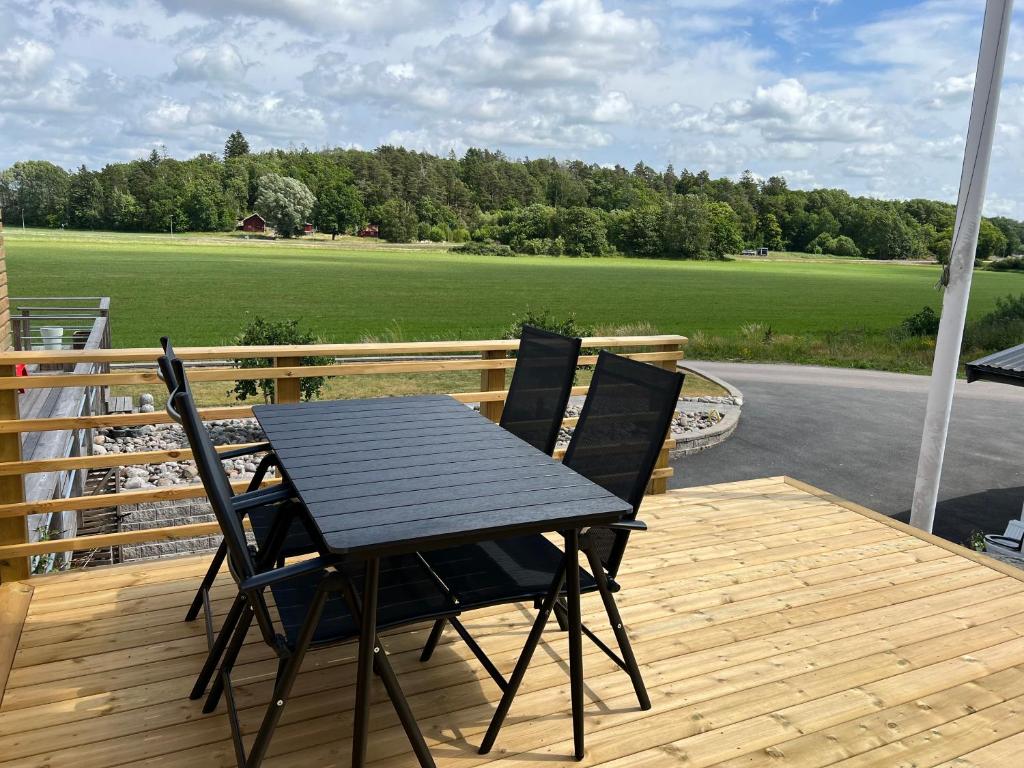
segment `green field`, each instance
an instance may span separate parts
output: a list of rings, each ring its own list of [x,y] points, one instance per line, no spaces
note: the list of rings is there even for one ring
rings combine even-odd
[[[492,337],[508,325],[512,314],[529,308],[576,313],[579,322],[605,331],[635,323],[648,323],[662,332],[684,333],[695,340],[691,354],[917,369],[924,363],[918,358],[901,362],[899,349],[876,359],[875,342],[905,317],[927,305],[938,308],[942,298],[935,285],[941,271],[935,266],[837,260],[793,261],[672,262],[618,258],[598,259],[468,256],[420,246],[387,246],[346,238],[337,242],[247,241],[230,237],[101,234],[9,229],[5,231],[11,296],[70,295],[109,295],[112,299],[112,327],[116,346],[154,346],[161,334],[170,333],[179,345],[224,343],[239,331],[248,312],[272,318],[295,318],[330,341],[354,341],[369,336],[411,339]],[[975,316],[990,310],[997,296],[1024,292],[1024,275],[981,272],[975,275],[971,312]]]

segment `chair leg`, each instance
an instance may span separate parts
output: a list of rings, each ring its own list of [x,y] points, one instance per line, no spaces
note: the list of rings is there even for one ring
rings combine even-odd
[[[560,631],[564,632],[568,631],[568,609],[565,600],[559,597],[554,606],[554,614]]]
[[[641,710],[650,710],[652,705],[647,691],[627,633],[625,629],[613,595],[609,589],[607,577],[599,558],[591,549],[587,548],[585,551],[590,567],[598,586],[598,590],[603,602],[612,629],[617,641],[627,671],[630,676]]]
[[[521,683],[540,639],[554,604],[562,588],[566,574],[566,564],[564,558],[541,606],[540,611],[535,621],[522,651],[479,749],[479,754],[487,754],[492,748],[498,733]]]
[[[435,763],[402,690],[385,651],[379,637],[374,641],[381,650],[376,657],[376,666],[378,673],[398,716],[418,760],[421,768],[435,768]]]
[[[247,600],[241,616],[222,661],[219,672],[214,679],[208,696],[202,710],[206,715],[215,710],[224,691],[225,677],[231,672],[239,654],[254,616],[253,610]]]
[[[210,565],[207,572],[204,576],[200,586],[186,615],[185,621],[189,622],[196,619],[200,610],[203,605],[203,593],[208,592],[222,566],[227,553],[226,543],[222,541],[219,546]]]
[[[310,645],[320,622],[327,597],[327,591],[320,589],[296,641],[294,651],[281,666],[274,686],[273,697],[266,711],[246,761],[246,768],[257,768],[262,762],[300,669],[306,652]]]
[[[435,621],[427,640],[421,652],[420,661],[425,662],[429,661],[441,637],[447,621],[445,618],[440,618]]]
[[[234,600],[221,629],[209,652],[203,667],[190,694],[190,699],[197,700],[201,697],[214,674],[240,617],[246,601],[245,597],[240,593]]]

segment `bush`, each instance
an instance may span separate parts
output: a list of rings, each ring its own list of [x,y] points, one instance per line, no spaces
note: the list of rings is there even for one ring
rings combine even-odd
[[[563,335],[573,337],[584,337],[592,335],[592,329],[577,322],[575,314],[571,312],[563,318],[559,318],[546,309],[535,310],[528,308],[521,314],[514,314],[512,321],[503,334],[504,339],[520,339],[524,325],[529,325]]]
[[[995,310],[973,322],[969,322],[966,328],[962,347],[963,351],[972,353],[990,353],[1024,342],[1024,295],[1012,296],[997,298]]]
[[[463,227],[452,230],[451,242],[462,243],[468,242],[471,238],[469,230]]]
[[[299,329],[297,320],[270,321],[255,315],[248,322],[240,334],[233,340],[233,344],[243,346],[288,345],[300,345],[318,343],[319,339],[313,334]],[[272,402],[276,393],[273,379],[237,381],[229,394],[234,394],[237,400],[242,401],[261,393],[266,403]],[[325,383],[325,377],[305,377],[300,379],[300,389],[303,400],[310,400],[319,396]],[[266,358],[235,359],[233,367],[246,369],[272,366],[273,360]],[[333,357],[309,356],[301,358],[302,365],[328,365],[334,362]]]
[[[992,261],[989,268],[995,271],[1024,271],[1024,257],[1018,256],[1008,257]]]
[[[518,241],[513,243],[512,247],[515,252],[528,255],[545,255],[558,256],[563,255],[564,249],[564,241],[560,238],[534,238],[523,241]]]
[[[920,311],[904,319],[899,327],[899,331],[902,335],[918,337],[925,336],[934,336],[938,333],[939,323],[939,317],[931,307],[926,306]]]
[[[513,256],[513,252],[510,246],[498,243],[488,242],[468,242],[448,249],[451,252],[478,255]]]

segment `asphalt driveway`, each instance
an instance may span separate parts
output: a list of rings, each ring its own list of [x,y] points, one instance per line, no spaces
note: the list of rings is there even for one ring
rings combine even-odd
[[[680,487],[787,474],[892,516],[908,519],[927,392],[928,377],[900,374],[804,366],[686,361],[738,386],[745,397],[738,431],[725,444],[673,462],[677,472],[671,485]],[[957,387],[935,527],[936,534],[961,543],[975,530],[1002,532],[1008,519],[1019,517],[1024,499],[1024,388],[981,382],[960,382]]]

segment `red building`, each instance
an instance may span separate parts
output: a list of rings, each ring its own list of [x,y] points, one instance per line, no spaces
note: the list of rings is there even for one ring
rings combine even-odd
[[[253,213],[242,220],[240,227],[241,230],[247,232],[257,232],[262,233],[266,231],[266,221],[258,213]]]
[[[313,234],[314,230],[313,224],[308,222],[304,224],[304,234],[309,235]]]
[[[374,224],[371,224],[357,231],[357,237],[379,237],[378,225]]]

